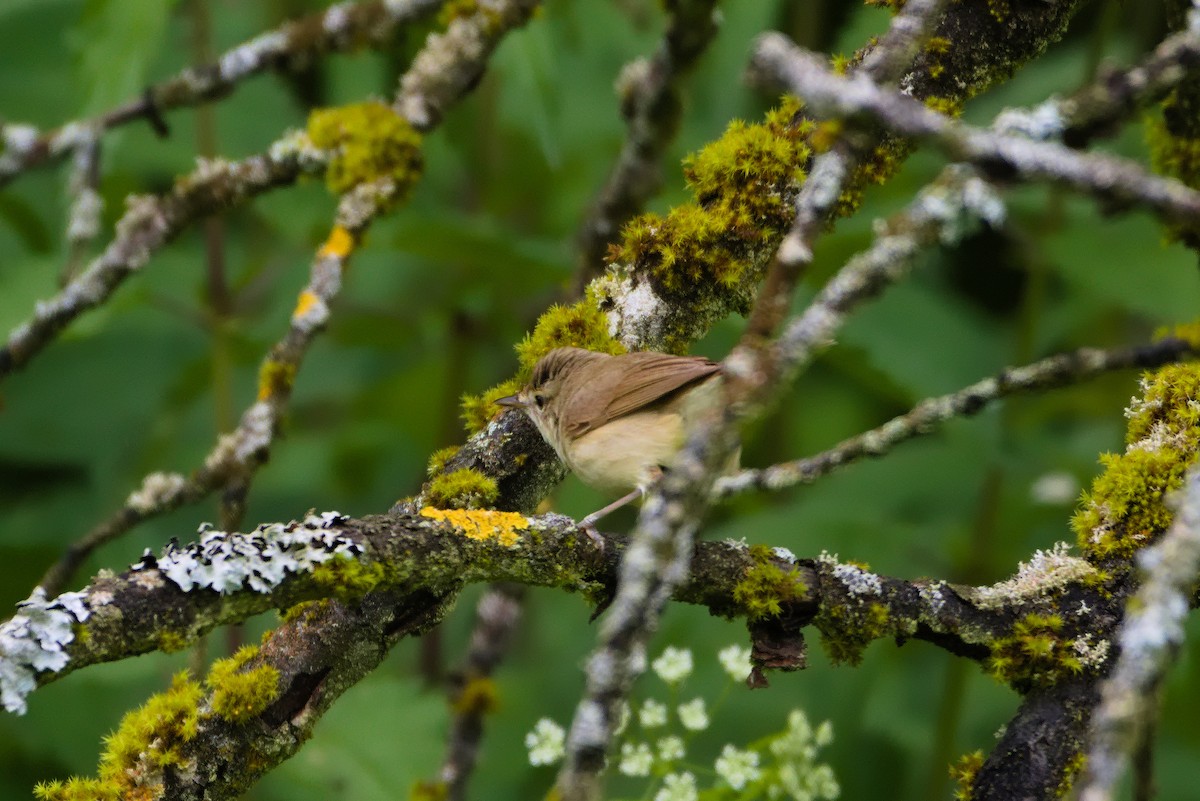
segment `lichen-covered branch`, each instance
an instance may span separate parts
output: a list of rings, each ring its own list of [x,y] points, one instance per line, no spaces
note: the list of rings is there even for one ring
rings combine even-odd
[[[1102,684],[1099,704],[1093,716],[1086,766],[1078,798],[1082,801],[1104,801],[1112,798],[1131,754],[1138,748],[1157,716],[1161,686],[1185,639],[1184,625],[1200,565],[1200,471],[1192,469],[1181,494],[1176,520],[1169,531],[1154,545],[1144,550],[1138,559],[1143,583],[1129,602],[1119,635],[1120,652],[1111,676]]]
[[[327,157],[312,147],[305,136],[293,136],[278,141],[268,152],[235,162],[219,160],[203,162],[195,172],[177,181],[171,191],[160,197],[132,196],[126,201],[128,207],[117,227],[114,239],[101,254],[55,296],[37,304],[32,317],[13,330],[0,348],[0,379],[24,366],[79,315],[103,303],[123,281],[144,267],[154,253],[203,216],[233,208],[262,193],[295,181],[302,173],[317,174],[327,165]]]
[[[576,273],[575,294],[581,294],[587,284],[602,272],[605,254],[626,222],[641,211],[645,202],[659,190],[662,182],[662,156],[677,132],[682,111],[682,83],[716,34],[715,0],[676,0],[667,5],[668,23],[662,40],[652,57],[636,59],[625,66],[616,84],[628,132],[616,162],[577,233],[580,253]]]
[[[286,23],[276,30],[266,32],[222,54],[215,63],[183,70],[180,74],[148,88],[142,96],[91,120],[75,121],[43,134],[31,126],[17,123],[0,124],[0,138],[6,146],[0,150],[0,188],[28,169],[58,161],[75,151],[102,132],[134,120],[146,118],[164,137],[168,131],[162,113],[218,99],[229,95],[240,82],[269,70],[284,72],[301,69],[327,53],[351,50],[365,46],[380,48],[390,44],[405,25],[429,15],[442,5],[441,0],[373,0],[369,2],[342,2],[320,12]]]
[[[485,719],[496,709],[496,688],[492,676],[502,659],[506,656],[521,618],[525,592],[523,586],[512,584],[492,584],[476,605],[476,617],[463,664],[456,670],[452,680],[450,703],[453,715],[448,736],[447,751],[439,773],[438,788],[443,788],[447,801],[462,801],[468,797],[467,786],[476,765]]]
[[[713,490],[718,497],[726,497],[753,490],[775,491],[813,481],[860,458],[882,456],[904,441],[934,432],[946,421],[976,414],[989,405],[1013,394],[1056,388],[1080,382],[1110,371],[1134,368],[1150,368],[1200,355],[1200,348],[1187,339],[1169,337],[1148,345],[1110,349],[1083,348],[1055,355],[1021,367],[1010,368],[953,393],[920,401],[912,410],[896,417],[876,428],[851,437],[823,452],[813,456],[763,468],[742,470],[735,475],[719,479]]]
[[[1063,145],[985,131],[964,124],[936,112],[914,98],[883,90],[861,76],[844,78],[827,69],[819,58],[802,50],[776,33],[761,36],[755,51],[755,69],[774,77],[823,113],[838,117],[875,119],[894,133],[936,144],[950,159],[972,162],[985,171],[1009,178],[1044,181],[1071,188],[1093,197],[1108,206],[1144,208],[1171,222],[1189,226],[1200,225],[1200,194],[1177,181],[1156,177],[1134,162],[1113,156],[1082,154]]]

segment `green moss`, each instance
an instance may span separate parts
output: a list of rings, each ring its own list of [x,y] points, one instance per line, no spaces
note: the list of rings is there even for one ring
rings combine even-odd
[[[221,718],[236,723],[247,722],[268,707],[278,696],[279,671],[267,663],[249,670],[243,669],[258,653],[259,649],[255,646],[244,646],[231,657],[214,662],[205,681],[211,692],[211,704],[213,712]]]
[[[358,598],[374,590],[389,579],[389,571],[384,565],[378,562],[363,563],[350,556],[339,555],[313,568],[312,575],[314,581],[336,593],[339,598],[346,599]]]
[[[858,665],[866,648],[872,641],[896,633],[897,627],[885,605],[878,602],[869,602],[857,607],[841,604],[823,605],[816,621],[822,644],[834,664]]]
[[[982,751],[978,750],[964,755],[949,768],[949,774],[956,784],[954,798],[958,801],[970,801],[973,797],[973,785],[975,778],[984,763],[984,756]]]
[[[807,593],[807,587],[800,579],[799,570],[793,566],[785,568],[775,559],[772,550],[764,545],[754,545],[748,550],[754,564],[745,571],[743,579],[736,584],[733,590],[733,598],[742,608],[748,620],[754,620],[780,615],[783,604],[795,601]]]
[[[524,382],[514,377],[491,388],[480,394],[470,394],[464,395],[461,401],[461,415],[468,435],[472,435],[484,429],[492,418],[500,411],[501,407],[495,405],[495,401],[500,398],[515,394],[522,388]]]
[[[1055,791],[1055,798],[1065,798],[1069,796],[1074,785],[1076,779],[1087,763],[1087,756],[1081,751],[1077,751],[1064,767],[1063,774]]]
[[[1195,459],[1200,435],[1200,367],[1192,363],[1167,366],[1145,376],[1142,381],[1142,397],[1135,400],[1128,411],[1127,450],[1120,454],[1104,454],[1100,461],[1106,470],[1093,481],[1091,489],[1083,494],[1079,510],[1072,521],[1082,553],[1092,561],[1127,560],[1134,552],[1157,539],[1173,520],[1173,513],[1164,502],[1166,496],[1181,485],[1186,470]]]
[[[540,359],[555,348],[571,346],[604,353],[616,354],[624,352],[624,348],[610,334],[606,315],[601,311],[593,298],[588,297],[571,306],[554,305],[540,316],[533,329],[516,347],[519,367],[517,377],[523,384],[531,376],[533,368]]]
[[[310,115],[307,130],[310,139],[316,147],[336,151],[325,173],[327,184],[332,193],[342,194],[361,184],[389,178],[395,182],[396,190],[392,196],[392,203],[405,199],[422,172],[421,137],[405,119],[384,103],[373,101],[333,108],[317,110]]]
[[[1033,688],[1052,686],[1083,671],[1083,666],[1073,646],[1074,639],[1062,635],[1063,620],[1059,615],[1031,613],[1016,622],[1009,635],[998,638],[991,643],[991,653],[985,664],[986,670],[995,678],[1021,692],[1026,692]]]
[[[279,615],[282,623],[307,623],[315,616],[321,614],[331,602],[329,599],[317,599],[319,600],[306,601],[295,604]]]
[[[444,509],[476,509],[488,506],[498,497],[498,489],[495,480],[474,469],[464,468],[436,476],[430,482],[427,494],[428,505]]]
[[[197,709],[202,693],[200,686],[182,672],[175,676],[169,690],[151,697],[143,706],[126,714],[115,732],[105,738],[105,750],[100,759],[99,779],[75,778],[38,784],[33,794],[41,801],[110,801],[157,797],[162,794],[151,789],[161,788],[163,767],[183,764],[182,746],[196,736],[199,717]]]
[[[191,644],[191,639],[177,632],[166,630],[162,630],[157,637],[159,650],[165,653],[174,653],[179,652],[187,648]]]
[[[699,293],[740,297],[731,291],[746,283],[749,253],[775,249],[794,214],[789,198],[803,182],[812,150],[808,142],[813,124],[798,118],[801,105],[795,98],[788,97],[760,123],[732,122],[722,137],[684,160],[684,177],[697,202],[677,207],[665,216],[647,213],[631,220],[623,231],[621,243],[610,248],[609,261],[632,264],[655,280],[663,294],[688,295]]]
[[[437,450],[432,453],[427,464],[427,476],[431,478],[435,476],[442,471],[446,463],[456,455],[460,449],[460,446],[449,446]]]
[[[1145,136],[1150,152],[1152,165],[1157,172],[1180,180],[1194,189],[1200,187],[1200,139],[1189,137],[1176,136],[1171,134],[1162,116],[1147,118],[1145,125]],[[1172,101],[1168,101],[1164,106],[1169,108]]]

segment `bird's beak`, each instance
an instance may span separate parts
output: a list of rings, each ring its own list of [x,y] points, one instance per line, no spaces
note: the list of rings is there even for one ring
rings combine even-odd
[[[509,408],[523,409],[528,406],[527,402],[521,400],[518,395],[511,395],[497,399],[492,402],[496,405]]]

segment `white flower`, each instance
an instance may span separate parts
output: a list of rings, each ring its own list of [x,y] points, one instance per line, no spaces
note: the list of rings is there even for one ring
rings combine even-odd
[[[673,735],[662,738],[657,742],[658,758],[663,762],[667,763],[681,759],[686,755],[685,745],[682,738]]]
[[[695,778],[691,772],[685,772],[681,774],[672,773],[665,776],[663,780],[663,787],[654,795],[654,801],[697,801],[698,795]]]
[[[693,658],[690,650],[677,648],[673,646],[668,646],[659,657],[652,662],[651,666],[655,673],[665,682],[669,684],[676,684],[689,676],[693,669]]]
[[[642,705],[638,713],[639,722],[642,728],[653,728],[666,725],[668,716],[666,705],[652,699],[647,699]]]
[[[752,668],[750,660],[751,652],[749,648],[733,644],[719,651],[718,659],[722,667],[734,681],[742,681],[746,679]]]
[[[552,764],[562,759],[565,754],[565,732],[562,727],[549,718],[539,720],[532,731],[526,734],[524,742],[526,747],[529,751],[529,758],[530,764],[535,766]]]
[[[723,749],[721,755],[716,759],[714,767],[717,773],[735,790],[741,790],[750,782],[757,780],[760,776],[761,772],[758,767],[759,761],[759,754],[751,750],[740,751],[732,745],[726,744]]]
[[[628,701],[620,701],[617,711],[617,721],[614,730],[614,735],[620,736],[627,727],[631,719],[632,715],[630,706]]]
[[[827,764],[821,764],[816,766],[810,774],[808,784],[816,798],[835,799],[840,796],[840,787],[834,775],[831,767]]]
[[[633,777],[644,777],[649,776],[653,763],[653,755],[648,743],[623,743],[621,749],[621,757],[618,769],[622,774]]]
[[[833,739],[833,731],[831,722],[827,720],[819,725],[814,734],[814,741],[817,747],[823,747],[831,743]]]
[[[709,725],[709,719],[703,698],[699,697],[681,705],[677,709],[681,724],[687,729],[693,731],[700,731],[706,729]]]

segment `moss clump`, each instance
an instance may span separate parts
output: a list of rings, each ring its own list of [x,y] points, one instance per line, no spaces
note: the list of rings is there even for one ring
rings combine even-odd
[[[964,755],[949,767],[949,774],[956,784],[954,798],[958,801],[970,801],[973,797],[973,785],[975,778],[984,763],[984,756],[982,751],[978,750]]]
[[[428,503],[435,507],[445,509],[476,509],[488,506],[495,501],[499,493],[495,480],[474,469],[464,468],[436,476],[430,482],[427,492]]]
[[[821,643],[834,664],[858,665],[866,648],[872,641],[895,633],[897,628],[886,606],[878,602],[869,602],[856,607],[843,603],[837,603],[828,606],[823,605],[816,622],[820,635]]]
[[[733,588],[733,598],[742,608],[749,621],[780,615],[784,603],[794,602],[807,592],[807,587],[799,577],[799,571],[795,566],[783,567],[775,558],[771,549],[763,545],[754,545],[748,550],[753,564],[745,570],[744,577]]]
[[[212,693],[211,704],[213,713],[226,720],[236,723],[247,722],[268,707],[278,696],[279,671],[267,663],[249,670],[242,670],[258,653],[259,649],[254,646],[244,646],[231,657],[214,662],[205,681]]]
[[[621,243],[611,246],[608,260],[636,265],[656,282],[663,294],[688,295],[699,292],[730,297],[738,306],[745,304],[736,290],[745,284],[752,253],[774,250],[795,213],[790,200],[803,181],[812,150],[807,140],[813,129],[811,122],[799,119],[800,101],[786,96],[779,107],[768,114],[763,123],[732,122],[722,137],[684,160],[684,177],[697,202],[674,208],[668,215],[644,214],[630,221],[624,229]]]
[[[538,360],[555,348],[571,346],[604,353],[619,354],[625,350],[609,333],[607,318],[600,309],[595,298],[590,295],[572,306],[555,305],[541,315],[533,330],[516,347],[518,359],[518,370],[515,376],[481,394],[467,394],[462,399],[462,415],[468,434],[473,434],[483,429],[500,408],[494,405],[494,400],[517,393],[529,379]]]
[[[318,600],[306,601],[295,604],[280,614],[281,623],[297,623],[306,624],[317,615],[321,614],[330,604],[330,599],[320,599]]]
[[[340,555],[315,567],[312,572],[312,577],[317,583],[334,591],[339,598],[346,599],[358,598],[374,590],[389,580],[389,573],[386,567],[378,562],[363,563],[347,555]]]
[[[158,634],[157,639],[159,649],[164,653],[175,653],[183,650],[190,645],[191,639],[180,633],[168,630],[164,630]]]
[[[1152,165],[1157,172],[1178,179],[1193,188],[1200,188],[1200,138],[1177,136],[1170,132],[1165,116],[1147,117],[1145,124],[1145,138],[1150,151]],[[1164,115],[1172,113],[1178,101],[1174,93],[1162,106]]]
[[[393,204],[404,199],[422,173],[421,137],[405,119],[384,103],[373,101],[314,111],[310,116],[306,130],[315,147],[336,151],[326,171],[326,182],[332,192],[342,194],[359,185],[388,178],[395,182],[395,191],[390,195]]]
[[[448,461],[454,457],[460,449],[460,446],[450,446],[436,450],[431,455],[427,464],[427,476],[432,478],[441,472]]]
[[[1172,522],[1173,514],[1164,501],[1166,496],[1181,485],[1186,470],[1195,459],[1200,438],[1200,367],[1192,363],[1166,366],[1144,376],[1141,383],[1142,397],[1134,400],[1128,411],[1127,450],[1121,454],[1105,454],[1100,458],[1105,470],[1082,496],[1079,510],[1072,521],[1081,551],[1091,561],[1127,560],[1134,552],[1155,540]]]
[[[1062,636],[1063,619],[1060,615],[1031,613],[1015,623],[1010,634],[996,639],[991,645],[991,654],[985,664],[986,670],[995,678],[1021,692],[1026,692],[1033,688],[1052,686],[1083,671],[1083,666],[1073,646],[1074,639]]]
[[[550,351],[560,347],[577,347],[592,351],[613,354],[623,353],[625,349],[609,333],[607,318],[593,298],[587,298],[571,306],[555,305],[541,315],[531,332],[516,347],[519,367],[517,377],[523,383],[528,380],[537,362]]]
[[[202,693],[199,684],[189,679],[185,671],[174,676],[171,688],[166,692],[153,696],[141,707],[126,714],[115,732],[106,738],[97,779],[75,777],[68,780],[42,783],[35,788],[34,795],[40,801],[112,801],[157,797],[161,795],[162,769],[184,763],[182,746],[195,737],[198,729],[198,706]]]

